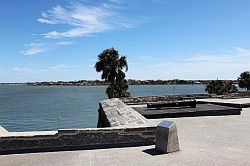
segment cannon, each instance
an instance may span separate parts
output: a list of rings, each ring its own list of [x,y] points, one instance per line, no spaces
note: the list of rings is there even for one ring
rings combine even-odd
[[[188,107],[186,106],[193,108],[197,107],[196,106],[196,100],[194,99],[186,99],[182,100],[177,100],[169,101],[159,102],[147,103],[147,108],[152,108],[161,109],[163,107]]]

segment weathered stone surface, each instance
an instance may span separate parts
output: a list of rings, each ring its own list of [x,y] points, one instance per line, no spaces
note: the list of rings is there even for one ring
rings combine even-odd
[[[6,129],[1,126],[0,127],[0,136],[5,135],[9,133]]]
[[[98,123],[98,127],[105,127],[103,128],[73,129],[59,129],[58,131],[42,132],[18,132],[20,133],[11,132],[6,135],[0,135],[0,155],[8,151],[19,151],[39,149],[39,151],[43,151],[45,149],[65,149],[79,148],[83,149],[93,147],[128,146],[135,145],[145,145],[154,144],[155,140],[155,131],[156,127],[151,125],[146,118],[145,118],[133,109],[129,107],[120,100],[118,99],[112,99],[108,100],[100,101],[99,118]]]
[[[146,96],[134,97],[120,98],[124,103],[129,104],[147,104],[149,102],[153,102],[166,101],[175,100],[181,98],[194,98],[198,99],[207,98],[210,96],[207,94],[184,94],[182,95],[171,95],[155,96]]]
[[[170,121],[163,121],[157,126],[156,131],[156,142],[155,147],[157,151],[164,153],[169,153],[174,152],[179,150],[179,144],[178,137],[177,128],[175,123]]]
[[[0,136],[0,154],[3,154],[7,151],[20,151],[22,152],[26,150],[39,149],[39,151],[43,151],[43,149],[49,149],[58,148],[63,149],[65,148],[70,149],[73,147],[78,147],[82,149],[94,147],[105,147],[114,146],[118,147],[125,146],[129,146],[134,144],[139,145],[145,145],[154,144],[155,139],[155,135],[154,133],[155,127],[150,126],[140,127],[126,127],[99,128],[75,129],[61,129],[56,132],[31,132],[20,132],[16,133],[11,131],[8,135]],[[147,127],[151,129],[149,133]]]
[[[133,126],[144,125],[148,124],[148,120],[136,111],[133,108],[129,107],[120,100],[116,98],[114,98],[112,99],[104,100],[100,102],[100,107],[98,111],[99,111],[98,127],[106,127],[125,126]]]

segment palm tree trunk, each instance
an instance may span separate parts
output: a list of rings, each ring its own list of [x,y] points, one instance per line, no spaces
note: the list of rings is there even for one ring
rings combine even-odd
[[[114,98],[114,80],[112,80],[110,84],[111,88],[111,93],[109,97],[110,98]]]
[[[114,83],[111,83],[112,90],[111,94],[111,98],[114,98]]]

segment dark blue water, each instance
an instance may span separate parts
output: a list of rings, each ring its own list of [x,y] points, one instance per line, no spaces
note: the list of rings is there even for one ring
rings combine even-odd
[[[83,86],[79,87],[75,86],[22,86],[0,85],[0,125],[10,131],[56,130],[60,128],[77,128],[96,127],[98,115],[97,108],[98,110],[98,102],[107,98],[105,91],[106,86],[88,86],[90,87]],[[133,96],[159,95],[170,94],[205,93],[204,89],[204,85],[145,85],[143,86],[130,86],[129,90]]]

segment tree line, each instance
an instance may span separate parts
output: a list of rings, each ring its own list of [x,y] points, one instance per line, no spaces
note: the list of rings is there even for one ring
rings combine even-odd
[[[215,94],[220,95],[225,94],[238,92],[238,90],[235,84],[234,85],[232,81],[215,80],[211,80],[213,81],[209,81],[209,82],[206,86],[205,91],[209,93],[210,94]],[[238,86],[245,89],[250,90],[250,72],[248,71],[246,71],[241,73],[237,80],[238,80]]]

